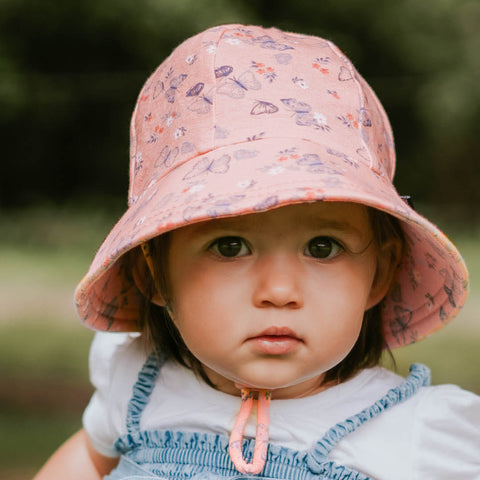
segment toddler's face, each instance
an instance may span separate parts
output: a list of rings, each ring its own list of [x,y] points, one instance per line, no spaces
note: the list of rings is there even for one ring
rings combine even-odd
[[[374,282],[377,266],[377,255],[367,209],[357,204],[320,202],[283,207],[266,212],[198,223],[172,232],[169,259],[169,279],[172,298],[173,319],[190,351],[202,362],[209,377],[224,392],[238,394],[236,385],[272,389],[276,398],[288,398],[309,393],[320,384],[325,372],[343,360],[357,340],[365,311],[380,301],[385,292]]]

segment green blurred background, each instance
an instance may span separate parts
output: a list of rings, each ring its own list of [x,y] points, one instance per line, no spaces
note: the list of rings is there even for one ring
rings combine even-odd
[[[478,156],[480,148],[480,2],[476,0],[303,0],[299,2],[281,0],[0,0],[0,127],[2,142],[2,171],[0,175],[0,479],[28,480],[60,442],[81,426],[81,413],[91,393],[88,381],[87,356],[92,335],[75,317],[72,299],[74,287],[85,272],[96,249],[127,204],[129,118],[143,81],[180,41],[202,30],[220,23],[260,24],[330,38],[349,56],[380,97],[390,117],[395,133],[398,157],[396,183],[400,193],[412,195],[418,210],[433,219],[460,246],[472,273],[470,301],[455,322],[431,338],[396,353],[397,369],[404,374],[412,361],[426,362],[432,367],[434,383],[453,382],[480,394],[480,324],[474,315],[480,305],[480,170]]]

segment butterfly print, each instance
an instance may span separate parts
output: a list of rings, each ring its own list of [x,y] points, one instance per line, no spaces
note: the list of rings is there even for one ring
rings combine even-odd
[[[289,98],[287,99],[281,99],[282,102],[286,107],[288,109],[295,113],[295,120],[297,125],[302,126],[312,126],[317,129],[320,129],[324,131],[329,131],[332,129],[327,125],[325,117],[321,114],[311,112],[312,108],[310,105],[305,102],[298,101],[294,98]]]
[[[256,205],[254,206],[254,210],[259,211],[265,210],[268,209],[275,207],[278,203],[278,196],[275,195],[273,196],[268,197]]]
[[[193,86],[186,92],[186,96],[188,97],[197,96],[200,94],[204,87],[204,83],[203,82],[199,82]]]
[[[425,297],[428,301],[428,305],[430,309],[431,308],[435,305],[435,300],[431,293],[427,292],[425,295]]]
[[[405,338],[405,333],[409,328],[412,317],[413,314],[411,310],[402,307],[397,304],[394,308],[395,319],[390,322],[390,328],[391,332],[396,339],[398,343],[404,343],[406,339]]]
[[[282,103],[290,110],[296,113],[309,113],[311,110],[311,106],[307,103],[299,101],[298,101],[294,98],[287,98],[285,99],[281,99]]]
[[[256,157],[258,154],[258,152],[254,150],[241,149],[234,151],[233,155],[235,159],[240,160],[252,158]]]
[[[287,53],[280,53],[275,55],[275,58],[278,63],[282,65],[286,65],[290,63],[292,59],[292,55],[291,55]]]
[[[278,107],[272,103],[264,101],[257,101],[257,102],[253,107],[250,113],[251,115],[272,114],[278,112]]]
[[[360,114],[359,119],[363,126],[367,127],[371,127],[372,125],[372,123],[367,111],[367,109],[363,108],[360,109]]]
[[[226,173],[230,169],[229,165],[231,158],[229,155],[226,154],[216,159],[212,159],[208,157],[205,157],[200,160],[193,166],[192,170],[185,175],[182,179],[187,180],[202,175],[209,173],[222,174]]]
[[[143,157],[141,152],[138,152],[135,157],[135,164],[134,168],[135,174],[143,168]]]
[[[168,102],[170,103],[174,103],[176,91],[177,89],[187,77],[187,74],[182,74],[172,78],[170,81],[169,87],[165,92],[165,98],[166,96]]]
[[[259,90],[261,86],[260,82],[256,79],[254,74],[250,71],[246,71],[237,78],[231,77],[226,79],[226,82],[221,85],[217,88],[217,93],[229,96],[231,98],[238,99],[242,99],[245,95],[248,90]]]
[[[443,270],[440,270],[440,274],[445,278],[445,282],[443,286],[443,289],[446,294],[450,304],[452,307],[456,308],[455,293],[456,288],[455,287],[455,283],[452,277],[449,272],[445,269],[441,269]]]
[[[229,131],[217,125],[215,125],[215,131],[214,135],[216,139],[223,139],[228,138],[229,134]]]
[[[168,145],[165,145],[157,158],[155,162],[155,169],[161,166],[170,167],[173,165],[178,155],[179,151],[178,147],[175,147],[172,151]]]
[[[314,173],[331,174],[336,175],[342,173],[326,165],[317,154],[305,154],[296,161],[298,165],[307,167],[307,171]]]
[[[183,216],[184,220],[188,222],[188,221],[202,213],[203,213],[203,206],[188,206],[183,212]]]
[[[343,81],[348,81],[353,79],[353,76],[351,71],[347,68],[343,66],[341,66],[340,71],[338,75],[338,80]]]
[[[253,39],[254,43],[260,44],[261,48],[276,50],[279,51],[290,50],[294,49],[291,46],[274,41],[271,37],[267,35],[264,35]]]
[[[185,62],[189,65],[193,65],[195,62],[197,58],[197,56],[196,54],[192,54],[188,56],[187,56],[185,60]]]
[[[105,302],[105,306],[101,312],[101,313],[107,320],[107,325],[106,329],[107,331],[111,329],[113,325],[116,313],[117,313],[119,307],[118,296],[115,296],[107,302]]]
[[[215,69],[215,76],[216,78],[220,78],[228,76],[233,71],[233,67],[228,65],[224,65]]]
[[[181,148],[181,153],[184,154],[192,152],[195,150],[195,146],[193,143],[186,141],[182,143]]]
[[[209,216],[217,216],[221,214],[229,213],[231,206],[236,203],[244,199],[247,196],[243,194],[236,195],[232,195],[228,197],[219,199],[214,202],[211,206],[212,209],[210,210],[213,214]]]
[[[156,99],[164,90],[164,85],[163,81],[159,80],[155,83],[155,84],[153,96],[153,99]]]
[[[327,148],[327,153],[329,153],[329,154],[343,159],[345,163],[356,168],[358,168],[358,166],[357,162],[347,155],[341,152],[334,150],[330,148]]]
[[[363,147],[356,149],[356,152],[364,161],[369,162],[371,161],[369,154],[369,152]]]
[[[197,85],[193,87],[189,91],[196,87],[198,88],[191,92],[191,96],[198,95],[198,96],[187,108],[192,111],[199,114],[206,114],[210,112],[211,107],[213,104],[213,94],[215,89],[214,87],[207,93],[203,95],[199,95],[202,90],[203,90],[203,85],[200,89]]]

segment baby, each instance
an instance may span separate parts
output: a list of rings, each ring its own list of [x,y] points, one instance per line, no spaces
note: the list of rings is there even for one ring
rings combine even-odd
[[[480,399],[454,386],[429,387],[429,370],[414,364],[406,380],[378,366],[383,351],[414,343],[444,326],[458,312],[466,299],[468,274],[462,258],[447,238],[398,195],[392,183],[395,159],[391,129],[386,114],[374,93],[341,51],[328,40],[253,26],[229,25],[212,28],[184,42],[154,72],[141,91],[132,119],[129,208],[107,237],[76,293],[78,312],[88,327],[98,330],[90,355],[91,375],[96,391],[84,415],[84,426],[49,461],[35,479],[73,478],[142,479],[278,478],[283,479],[480,479]]]

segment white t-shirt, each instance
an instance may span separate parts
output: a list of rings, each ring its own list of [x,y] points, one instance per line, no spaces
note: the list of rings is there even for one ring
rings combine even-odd
[[[376,479],[395,480],[480,480],[480,397],[451,384],[423,388],[409,400],[382,413],[340,441],[330,454],[330,459],[340,464],[347,465]],[[383,368],[378,367],[362,371],[352,379],[315,395],[293,400],[272,400],[270,410],[270,443],[298,450],[306,450],[319,440],[329,428],[373,404],[389,390],[402,384],[403,378]],[[117,438],[126,433],[127,405],[132,395],[132,389],[147,355],[138,337],[126,334],[101,333],[96,335],[90,353],[91,380],[96,390],[83,416],[84,426],[95,448],[105,456],[117,456],[113,446]],[[141,430],[147,429],[193,431],[230,436],[240,405],[239,398],[215,390],[196,377],[191,371],[173,362],[167,362],[161,369],[149,401],[142,414],[140,425]],[[246,437],[255,438],[255,419],[252,418],[244,433]]]

